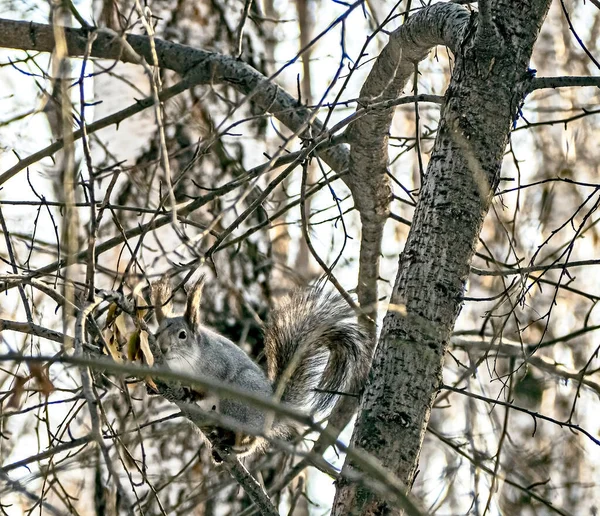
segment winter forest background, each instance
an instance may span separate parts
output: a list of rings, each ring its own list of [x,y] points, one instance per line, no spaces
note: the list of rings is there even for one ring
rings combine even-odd
[[[401,95],[382,95],[378,107],[360,91],[391,35],[434,2],[279,0],[110,0],[49,2],[0,0],[0,510],[4,514],[255,514],[259,510],[225,468],[215,468],[202,441],[172,404],[149,393],[138,377],[68,363],[83,317],[89,316],[81,356],[112,359],[118,364],[149,362],[144,325],[156,326],[145,310],[148,281],[168,274],[181,285],[200,267],[208,276],[202,311],[206,323],[238,343],[262,364],[261,323],[282,294],[324,277],[351,296],[382,327],[384,316],[405,317],[407,309],[390,301],[398,267],[428,171],[445,96],[457,59],[444,45],[407,64],[411,76]],[[448,280],[466,290],[453,332],[444,342],[443,384],[437,385],[424,441],[411,448],[419,469],[404,474],[391,451],[369,449],[384,466],[412,485],[413,514],[459,515],[597,514],[600,509],[600,236],[598,207],[600,203],[600,3],[595,0],[553,0],[536,40],[528,72],[532,86],[512,123],[499,179],[466,275]],[[307,453],[319,435],[309,432],[304,442],[244,462],[282,514],[329,514],[345,455],[321,438],[313,454]],[[106,27],[98,38],[136,33],[226,56],[203,80],[155,65],[123,44],[118,58],[92,59],[92,35],[78,58],[67,59],[64,27]],[[43,51],[19,46],[18,30],[8,20],[39,22],[58,43]],[[350,183],[333,150],[341,146],[361,150],[349,163],[367,162],[366,179]],[[503,1],[447,2],[467,13],[461,23],[474,28],[479,11],[497,14]],[[388,112],[395,113],[389,132],[376,123],[356,129],[389,98]],[[398,496],[384,475],[373,480],[378,496]],[[389,188],[385,209],[379,209],[376,188]],[[428,256],[433,266],[450,258],[445,252]],[[317,117],[329,132],[305,124],[308,117]],[[337,413],[336,426],[349,421],[351,409]],[[379,128],[380,148],[367,138],[375,129]],[[350,425],[339,437],[347,445],[353,432]],[[385,420],[391,433],[405,422]],[[370,155],[386,158],[368,170]],[[262,88],[262,75],[279,88]],[[370,234],[382,247],[367,247]],[[373,370],[372,385],[385,380]],[[427,239],[427,227],[412,229]]]

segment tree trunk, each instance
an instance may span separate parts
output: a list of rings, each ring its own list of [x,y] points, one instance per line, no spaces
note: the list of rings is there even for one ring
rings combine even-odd
[[[351,445],[362,448],[375,456],[410,487],[416,476],[419,456],[431,410],[441,380],[443,362],[449,338],[461,306],[470,263],[482,223],[498,184],[503,156],[511,129],[532,76],[528,66],[533,46],[549,7],[550,0],[480,1],[480,15],[473,15],[455,55],[456,62],[442,113],[436,140],[410,233],[400,260],[390,308],[385,318],[369,381],[364,394]],[[342,480],[339,485],[332,514],[388,514],[398,511],[364,487]],[[448,18],[440,16],[427,18],[438,27],[429,27],[430,32],[441,31]],[[358,469],[355,464],[346,463],[345,469]],[[402,49],[397,49],[397,60],[402,56]]]

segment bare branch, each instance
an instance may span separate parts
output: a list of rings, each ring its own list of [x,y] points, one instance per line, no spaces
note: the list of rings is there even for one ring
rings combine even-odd
[[[371,314],[376,313],[381,242],[384,224],[388,217],[391,192],[387,170],[389,159],[388,152],[389,130],[395,109],[391,108],[378,110],[354,122],[349,129],[349,142],[351,146],[348,184],[353,194],[355,204],[361,216],[362,230],[359,268],[358,297],[363,310]],[[359,109],[363,102],[388,101],[399,97],[413,72],[415,64],[426,57],[431,48],[439,44],[446,45],[455,50],[470,16],[465,9],[457,5],[441,3],[419,11],[390,36],[390,40],[377,59],[361,91]],[[436,23],[443,18],[444,23]]]
[[[38,462],[54,456],[55,455],[72,449],[81,446],[83,446],[93,441],[93,437],[89,435],[81,438],[73,439],[72,441],[54,446],[45,451],[27,458],[2,467],[0,470],[3,473],[7,473],[15,469],[25,466],[34,462]]]
[[[566,76],[562,77],[539,77],[533,78],[528,89],[529,92],[540,89],[551,88],[576,87],[581,87],[588,86],[600,88],[600,76]]]
[[[189,74],[193,75],[195,83],[214,84],[225,83],[245,94],[259,109],[271,113],[292,131],[299,131],[314,116],[310,109],[299,107],[294,98],[250,66],[232,57],[204,51],[154,38],[154,43],[159,66],[176,72],[185,77]],[[91,50],[91,56],[139,64],[139,55],[149,63],[153,63],[151,43],[149,37],[134,35],[125,35],[126,45],[117,34],[107,30],[100,30]],[[54,50],[54,38],[52,28],[47,25],[28,22],[0,19],[0,25],[3,29],[0,39],[0,47],[49,52]],[[68,28],[64,28],[69,55],[73,57],[84,56],[87,44],[87,31]],[[325,162],[336,171],[341,171],[347,166],[348,150],[340,146],[323,151],[320,155]],[[317,122],[313,122],[314,128],[313,133],[318,135],[322,126]],[[127,51],[129,47],[134,51],[135,55]]]
[[[347,478],[363,483],[406,511],[410,516],[423,516],[423,512],[407,493],[405,486],[388,470],[362,450],[346,445],[337,439],[337,432],[324,427],[309,415],[288,405],[280,403],[208,377],[186,374],[163,368],[142,366],[134,363],[118,363],[108,359],[73,355],[50,356],[26,356],[16,353],[0,355],[0,362],[16,362],[41,363],[51,365],[55,363],[71,364],[80,367],[85,367],[118,375],[130,375],[142,378],[150,377],[192,387],[220,396],[238,399],[254,406],[268,410],[290,418],[315,431],[327,435],[341,451],[361,466],[361,472],[344,472]],[[218,418],[220,424],[239,430],[239,424],[234,420],[203,411],[193,404],[182,401],[180,407],[186,418],[195,424],[199,421],[206,421],[207,417]],[[185,392],[177,393],[173,389],[169,391],[176,396],[173,401],[180,395],[184,400]]]
[[[241,486],[258,508],[261,514],[265,516],[279,516],[279,512],[275,507],[266,492],[256,479],[252,476],[241,462],[234,455],[220,451],[218,452],[223,461],[224,465],[230,474]]]
[[[547,357],[532,354],[529,350],[533,348],[535,350],[538,346],[529,346],[523,347],[520,343],[507,341],[503,338],[501,343],[497,343],[487,340],[469,340],[458,338],[453,338],[451,342],[454,347],[464,349],[469,351],[474,350],[490,354],[518,358],[522,358],[524,362],[528,363],[555,376],[565,379],[578,381],[593,390],[600,396],[600,383],[592,379],[587,377],[580,372],[570,369],[554,361]]]
[[[4,471],[0,471],[0,479],[9,486],[14,492],[18,492],[24,495],[28,499],[32,501],[37,505],[39,504],[46,511],[56,516],[64,516],[65,512],[60,510],[52,504],[30,492],[21,483],[10,478]]]
[[[73,344],[73,338],[57,331],[49,329],[33,323],[12,321],[3,319],[0,319],[0,332],[6,330],[14,331],[26,334],[35,335],[55,342]]]
[[[463,389],[456,388],[448,385],[441,385],[440,388],[447,390],[475,399],[492,404],[496,404],[502,406],[530,415],[534,419],[541,419],[578,432],[584,435],[596,445],[600,446],[600,439],[596,438],[589,432],[578,425],[565,421],[559,421],[550,417],[513,404],[509,402],[504,402],[497,399],[493,399],[473,393],[467,391]]]

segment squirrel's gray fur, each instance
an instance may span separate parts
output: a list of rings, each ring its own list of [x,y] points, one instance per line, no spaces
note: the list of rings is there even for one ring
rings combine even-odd
[[[186,310],[184,316],[171,316],[171,288],[168,280],[164,279],[152,284],[152,299],[159,324],[156,335],[158,363],[173,370],[218,380],[266,397],[275,397],[284,403],[311,412],[322,412],[330,408],[339,393],[356,394],[361,388],[369,368],[371,347],[367,331],[359,322],[354,312],[339,295],[316,289],[295,292],[286,298],[278,309],[273,310],[265,327],[265,352],[268,368],[268,375],[240,348],[228,339],[202,325],[200,321],[200,305],[203,283],[203,277],[188,292]],[[266,415],[259,409],[232,399],[218,399],[205,393],[190,391],[192,400],[206,410],[214,410],[222,415],[233,419],[251,433],[265,434],[270,437],[288,435],[295,424],[277,418],[268,426]],[[246,454],[266,445],[266,441],[208,425],[202,428],[212,442],[231,449],[239,454]]]

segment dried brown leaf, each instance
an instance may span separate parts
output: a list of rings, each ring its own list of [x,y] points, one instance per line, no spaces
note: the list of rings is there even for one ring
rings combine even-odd
[[[148,366],[152,367],[154,363],[154,357],[150,349],[149,344],[149,337],[147,332],[141,329],[139,343],[140,341],[140,348],[143,354],[144,360]]]
[[[27,382],[30,378],[17,375],[14,381],[14,385],[12,389],[12,393],[9,398],[7,404],[6,408],[13,408],[19,410],[22,405],[22,399],[24,391],[24,387]]]

